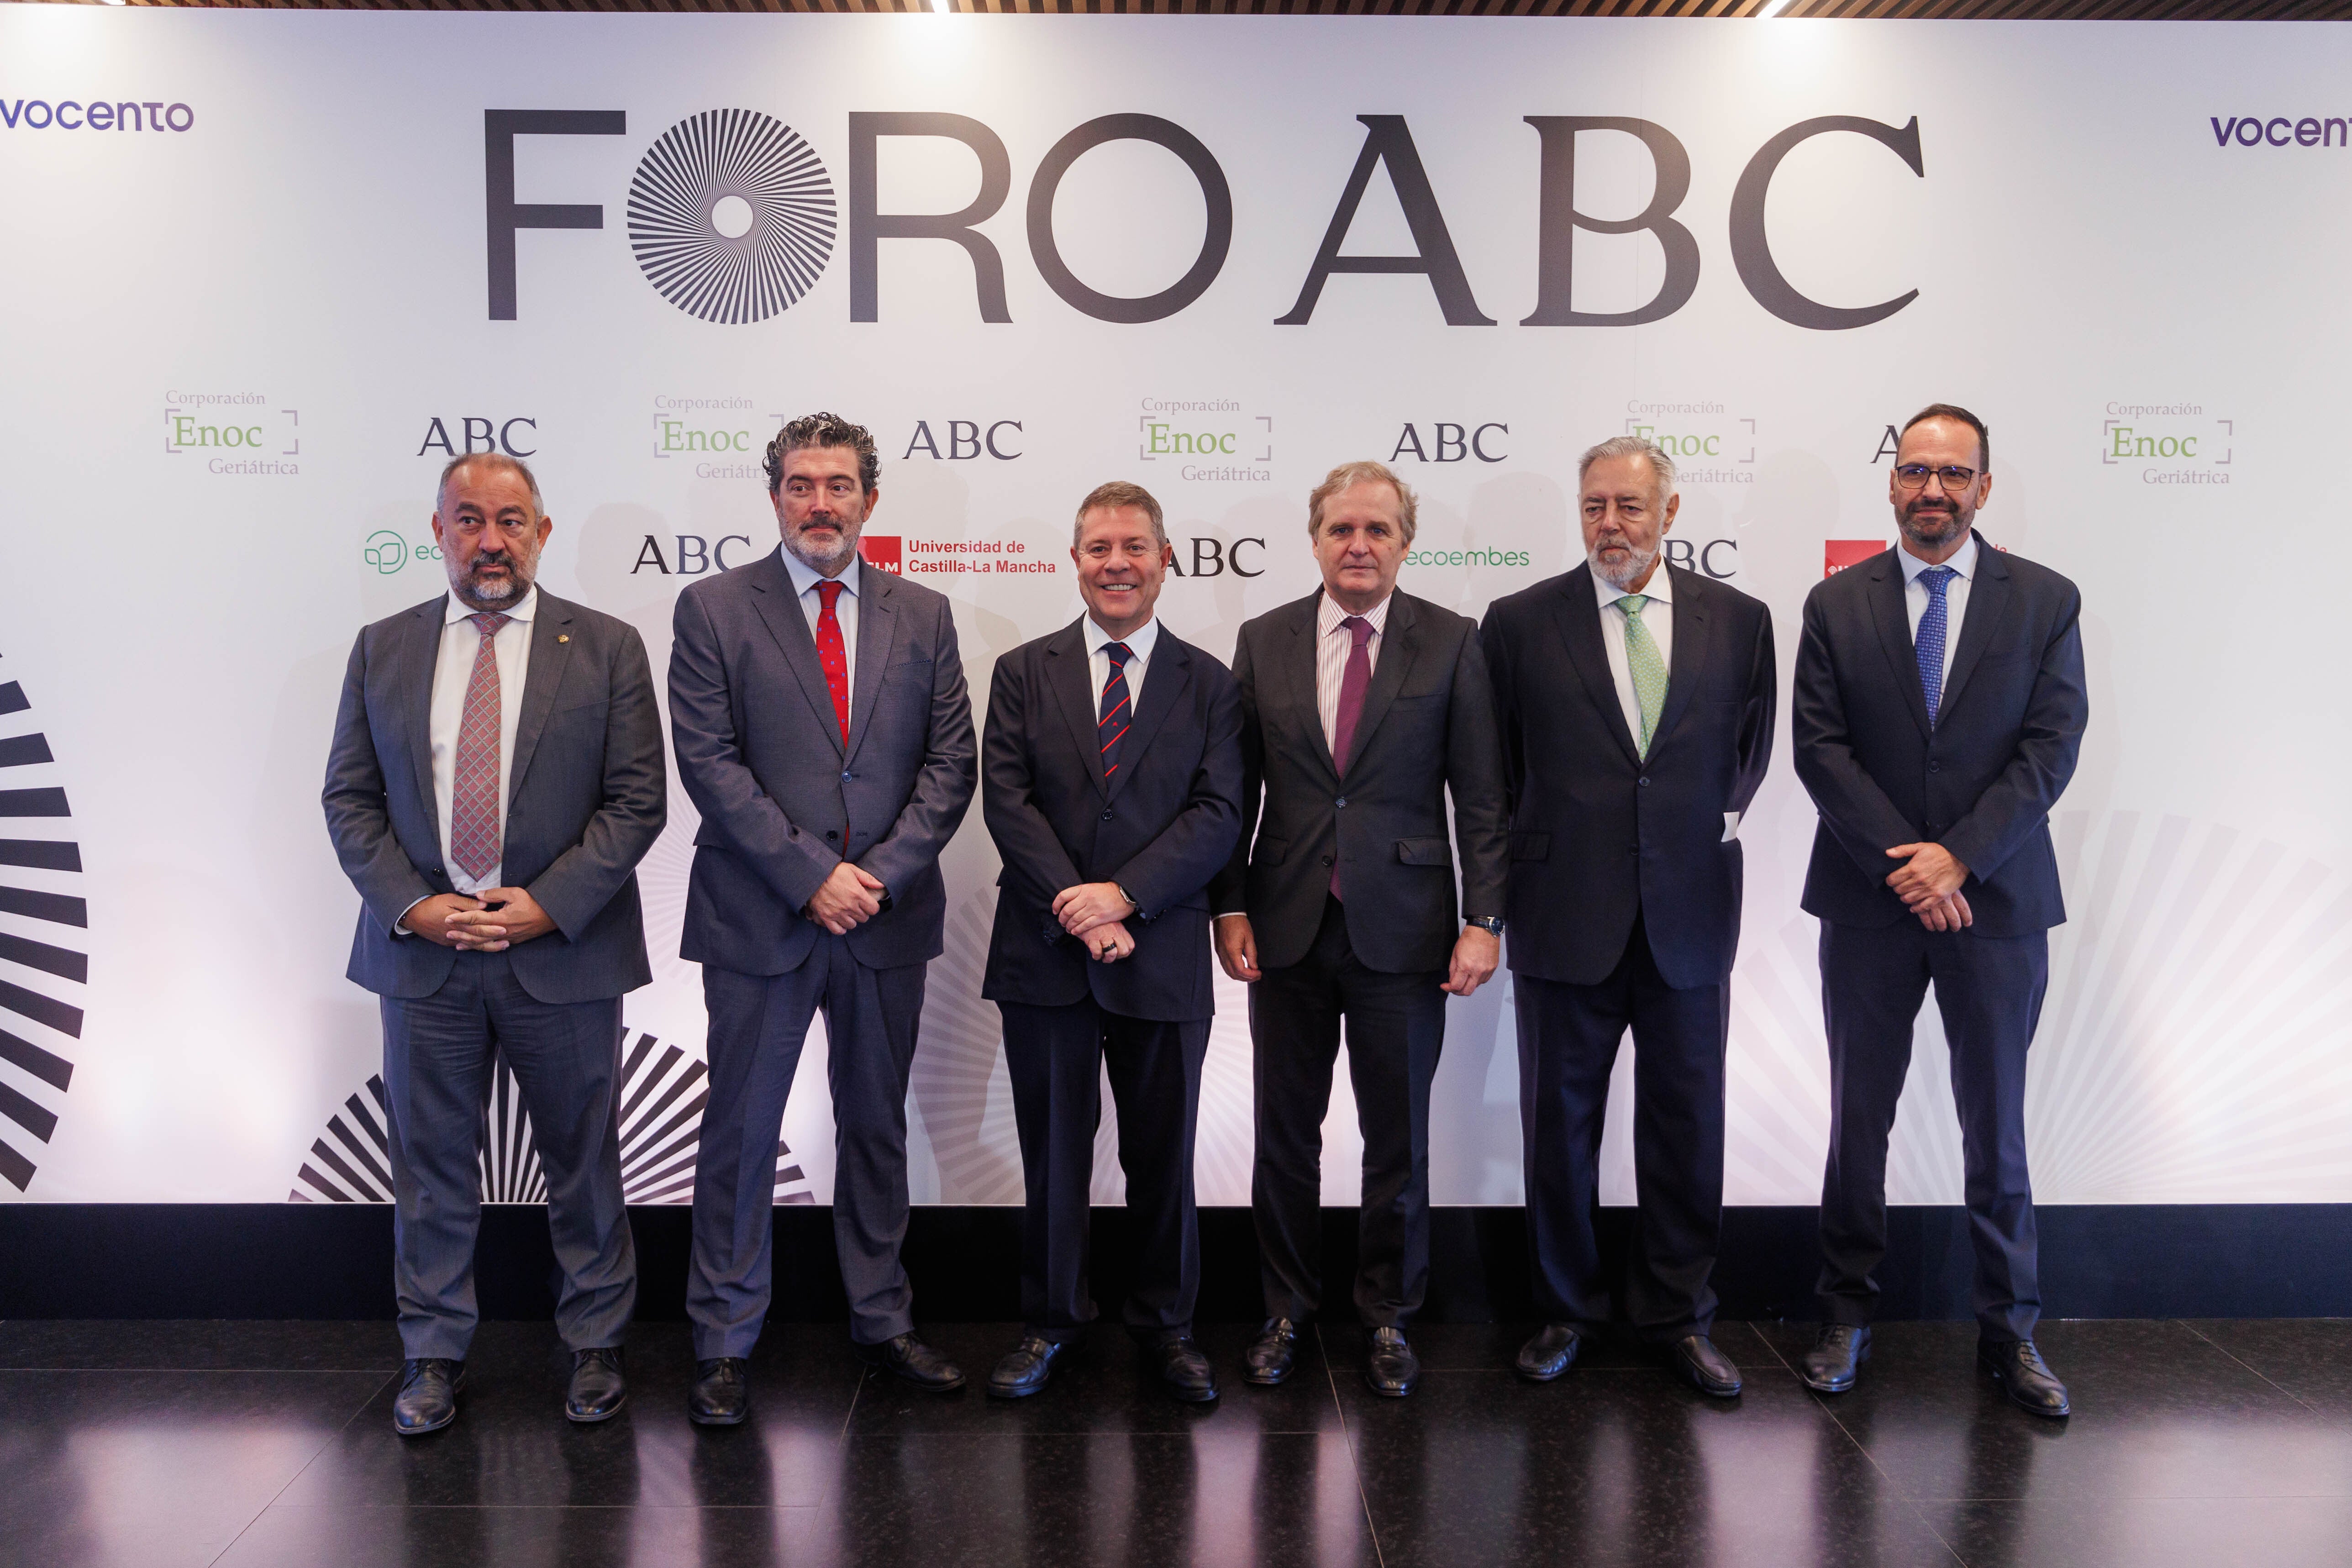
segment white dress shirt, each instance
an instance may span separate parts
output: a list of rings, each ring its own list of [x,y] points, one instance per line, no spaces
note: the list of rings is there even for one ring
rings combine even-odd
[[[839,577],[829,580],[779,544],[778,552],[797,593],[814,641],[823,612],[823,599],[817,585],[828,580],[839,582],[844,589],[835,603],[835,616],[843,637],[847,677],[847,692],[853,713],[856,690],[862,562],[854,552]]]
[[[444,865],[455,891],[467,895],[502,884],[503,865],[492,867],[483,879],[469,877],[450,853],[456,751],[467,692],[481,638],[471,618],[476,613],[451,593],[445,599],[445,620],[433,677],[428,731],[436,826]],[[537,592],[533,585],[515,606],[499,613],[509,617],[494,635],[492,644],[499,679],[499,792],[501,847],[516,735],[527,677]],[[404,913],[394,928],[396,935],[409,935]]]
[[[1083,620],[1083,633],[1088,653],[1094,713],[1100,717],[1102,693],[1110,675],[1111,659],[1104,650],[1112,641],[1123,642],[1132,655],[1125,663],[1130,717],[1139,704],[1142,686],[1159,630],[1156,616],[1126,638],[1115,638],[1099,627],[1089,616]]]
[[[1336,752],[1338,710],[1346,666],[1353,646],[1353,635],[1343,624],[1351,613],[1338,604],[1327,590],[1318,602],[1316,655],[1316,685],[1318,717],[1327,745]],[[1376,670],[1384,639],[1385,618],[1393,598],[1392,592],[1362,616],[1373,628],[1366,646],[1370,668]]]
[[[1946,582],[1947,626],[1944,650],[1944,675],[1948,682],[1968,603],[1969,589],[1978,558],[1979,543],[1972,531],[1959,550],[1943,563],[1958,574]],[[1930,600],[1928,589],[1920,575],[1932,565],[1912,552],[1906,540],[1895,550],[1906,579],[1906,606],[1916,647],[1918,630]]]
[[[1626,647],[1627,616],[1617,601],[1632,591],[1649,599],[1641,618],[1671,677],[1673,641],[1673,594],[1670,572],[1663,559],[1655,564],[1647,582],[1639,590],[1621,590],[1609,584],[1596,570],[1591,578],[1599,603],[1605,652],[1629,732],[1638,740],[1641,733],[1641,711]]]

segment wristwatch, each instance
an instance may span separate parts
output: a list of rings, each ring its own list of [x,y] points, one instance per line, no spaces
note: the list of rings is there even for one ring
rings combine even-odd
[[[1505,921],[1500,917],[1488,916],[1469,918],[1465,920],[1465,925],[1478,928],[1498,937],[1504,930]]]
[[[1120,896],[1129,902],[1134,909],[1134,918],[1139,921],[1145,920],[1140,900],[1121,883],[1114,882],[1113,885]]]

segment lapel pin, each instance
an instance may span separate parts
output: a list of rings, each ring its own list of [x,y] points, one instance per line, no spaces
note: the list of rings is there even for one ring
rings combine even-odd
[[[557,640],[560,643],[566,643],[570,640],[568,634],[559,634]]]

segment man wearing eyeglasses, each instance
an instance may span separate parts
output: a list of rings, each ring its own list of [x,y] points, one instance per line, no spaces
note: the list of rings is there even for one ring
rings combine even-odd
[[[1888,1140],[1909,1063],[1916,1016],[1933,981],[1963,1138],[1966,1200],[1974,1246],[1978,1364],[2017,1404],[2039,1416],[2066,1416],[2070,1399],[2032,1343],[2041,1307],[2023,1115],[2025,1068],[2048,978],[2047,931],[2066,918],[2047,817],[2075,769],[2087,709],[2076,585],[2049,569],[1984,545],[1971,525],[1992,489],[1986,425],[1962,407],[1937,403],[1913,416],[1901,432],[1890,488],[1899,544],[1816,585],[1806,601],[1791,708],[1794,765],[1821,814],[1802,905],[1821,919],[1820,958],[1832,1070],[1832,1112],[1821,1217],[1822,1328],[1801,1375],[1824,1394],[1850,1390],[1868,1352],[1886,1237],[1885,1176]]]

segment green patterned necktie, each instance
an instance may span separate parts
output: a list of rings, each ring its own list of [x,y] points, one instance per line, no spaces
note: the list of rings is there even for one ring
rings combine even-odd
[[[1625,648],[1640,714],[1639,752],[1645,760],[1663,709],[1668,684],[1668,670],[1654,638],[1642,621],[1642,614],[1650,600],[1646,595],[1627,595],[1614,601],[1625,616]]]

